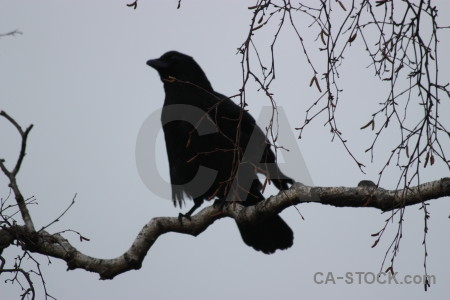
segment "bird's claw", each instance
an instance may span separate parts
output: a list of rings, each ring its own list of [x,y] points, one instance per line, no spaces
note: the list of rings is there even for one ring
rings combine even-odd
[[[219,199],[215,201],[214,202],[213,206],[218,209],[222,211],[227,205],[228,204],[227,201],[220,199]]]
[[[178,219],[181,223],[183,220],[183,218],[185,218],[190,221],[191,221],[191,216],[187,214],[185,214],[179,213]]]

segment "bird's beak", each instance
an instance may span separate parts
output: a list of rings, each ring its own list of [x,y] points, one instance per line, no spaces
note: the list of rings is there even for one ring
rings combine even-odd
[[[159,71],[160,70],[162,70],[168,68],[169,64],[166,62],[164,62],[159,59],[150,59],[152,60],[148,60],[146,64],[151,67]]]

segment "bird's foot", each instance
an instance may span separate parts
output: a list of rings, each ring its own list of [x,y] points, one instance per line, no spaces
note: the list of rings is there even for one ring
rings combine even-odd
[[[217,199],[219,200],[215,200],[213,206],[217,209],[222,210],[220,211],[224,210],[224,209],[228,204],[228,202],[222,199]]]
[[[186,219],[190,221],[191,221],[191,215],[189,214],[185,214],[179,213],[178,219],[181,223],[182,222],[184,217]]]

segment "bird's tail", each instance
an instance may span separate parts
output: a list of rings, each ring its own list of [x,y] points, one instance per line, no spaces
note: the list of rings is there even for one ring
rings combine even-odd
[[[266,254],[271,254],[278,250],[283,250],[293,246],[293,233],[291,229],[279,215],[273,216],[249,223],[245,222],[236,222],[242,238],[245,243],[256,250],[261,251]],[[257,204],[264,200],[264,197],[261,193],[261,182],[258,180],[254,180],[245,200],[241,204],[245,206],[252,206]],[[280,182],[276,182],[281,186],[287,185],[287,181]],[[290,183],[291,179],[287,179]]]
[[[263,220],[261,222],[249,224],[250,223],[244,224],[237,223],[237,225],[241,234],[242,238],[247,245],[252,247],[256,250],[268,254],[274,253],[277,250],[283,250],[293,246],[293,233],[291,229],[278,214]]]

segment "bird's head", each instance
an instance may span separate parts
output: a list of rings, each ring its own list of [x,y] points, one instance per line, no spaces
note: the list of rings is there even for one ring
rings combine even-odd
[[[185,82],[189,82],[207,89],[212,89],[210,84],[205,74],[201,68],[193,58],[189,56],[176,51],[169,51],[161,56],[160,58],[147,60],[147,64],[158,72],[163,82],[172,82],[174,77],[177,80]]]

